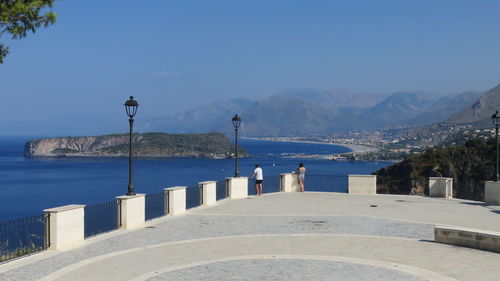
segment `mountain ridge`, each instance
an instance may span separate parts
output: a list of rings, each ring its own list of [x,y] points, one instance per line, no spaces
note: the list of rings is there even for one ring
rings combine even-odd
[[[375,130],[389,128],[399,128],[407,126],[418,126],[442,123],[453,114],[469,105],[476,99],[480,97],[480,93],[471,91],[452,96],[444,96],[422,91],[412,92],[396,92],[390,95],[374,94],[374,100],[367,102],[366,93],[353,93],[337,89],[329,91],[309,89],[285,90],[266,98],[255,101],[246,100],[238,103],[233,100],[215,102],[209,105],[195,108],[159,119],[140,129],[181,133],[200,133],[210,131],[218,131],[231,135],[234,130],[229,119],[236,113],[243,119],[240,131],[241,136],[256,137],[283,136],[311,136],[333,134],[341,134],[354,130]],[[363,101],[356,99],[360,97]]]

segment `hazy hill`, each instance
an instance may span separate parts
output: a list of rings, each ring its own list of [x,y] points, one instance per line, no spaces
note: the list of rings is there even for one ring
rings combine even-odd
[[[460,124],[465,123],[483,123],[491,126],[491,117],[495,112],[495,111],[500,109],[500,85],[498,85],[494,88],[489,90],[476,101],[462,110],[452,115],[447,121],[447,122]]]
[[[337,119],[340,115],[339,111],[333,108],[328,108],[313,104],[302,99],[290,98],[280,93],[269,98],[259,101],[250,109],[240,114],[243,120],[241,130],[241,134],[245,136],[288,136],[318,134],[328,132],[338,128],[343,128],[344,124],[338,123]],[[227,133],[232,133],[232,128],[230,122],[226,122],[226,124],[217,129]]]
[[[304,100],[317,105],[321,105],[325,107],[340,108],[361,108],[372,107],[387,97],[387,94],[373,93],[359,93],[351,92],[339,89],[335,89],[330,91],[323,91],[312,89],[296,89],[292,90],[289,90],[279,93],[285,97]]]
[[[366,120],[371,128],[383,128],[387,127],[407,124],[415,117],[431,106],[434,101],[432,99],[421,93],[394,93],[373,107],[363,112],[363,116],[367,116]]]
[[[144,131],[156,131],[174,133],[203,133],[213,131],[213,129],[219,127],[223,124],[228,123],[234,114],[243,112],[249,109],[255,102],[247,99],[229,99],[231,100],[220,101],[201,106],[164,117],[150,120],[140,127],[139,130]]]
[[[435,102],[426,110],[419,114],[410,121],[411,124],[424,125],[433,124],[439,122],[444,121],[454,114],[461,110],[465,107],[470,105],[480,98],[481,93],[477,91],[468,91],[453,97],[446,96],[439,99]]]

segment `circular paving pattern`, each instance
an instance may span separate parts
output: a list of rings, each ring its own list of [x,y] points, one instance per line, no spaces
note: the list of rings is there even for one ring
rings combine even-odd
[[[196,280],[263,280],[267,281],[276,280],[298,280],[359,281],[394,281],[398,280],[413,281],[424,281],[426,280],[398,271],[374,266],[342,262],[318,260],[288,259],[251,259],[249,260],[236,260],[212,263],[181,269],[165,272],[158,271],[158,275],[148,279],[148,281],[164,281],[169,280],[184,281],[193,280],[193,276],[196,276]]]

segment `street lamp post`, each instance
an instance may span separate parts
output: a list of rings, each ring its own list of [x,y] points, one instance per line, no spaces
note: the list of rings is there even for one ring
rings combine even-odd
[[[232,119],[233,126],[235,129],[235,177],[239,177],[238,162],[238,129],[241,123],[241,119],[236,113],[235,115]]]
[[[495,114],[492,115],[492,119],[493,123],[495,126],[495,136],[496,156],[496,162],[495,166],[496,170],[496,181],[497,183],[500,179],[499,172],[499,154],[498,137],[500,122],[500,115],[498,111],[496,111]]]
[[[127,195],[131,196],[136,195],[133,182],[133,163],[132,154],[133,156],[132,148],[133,126],[134,119],[133,119],[137,112],[137,109],[139,105],[137,101],[133,99],[133,96],[130,96],[130,99],[125,102],[125,104],[126,112],[129,117],[130,130],[129,135],[129,182]]]

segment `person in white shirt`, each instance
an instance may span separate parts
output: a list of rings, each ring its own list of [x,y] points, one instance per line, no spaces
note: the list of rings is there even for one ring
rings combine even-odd
[[[256,194],[257,196],[261,196],[262,192],[263,173],[263,171],[259,164],[256,164],[255,167],[256,167],[252,176],[252,178],[255,178],[256,180],[255,186],[256,190]]]

